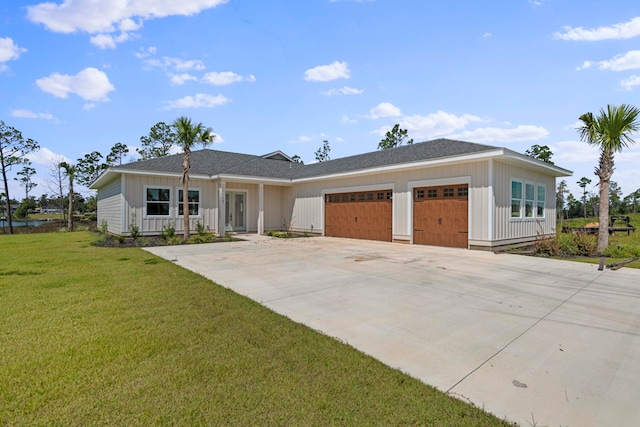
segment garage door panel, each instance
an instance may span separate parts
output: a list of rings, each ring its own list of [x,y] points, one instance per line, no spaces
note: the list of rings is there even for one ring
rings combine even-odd
[[[413,242],[419,244],[464,248],[468,247],[468,186],[465,184],[455,185],[418,188],[414,190],[413,201]]]
[[[392,241],[392,202],[390,196],[390,190],[383,191],[333,194],[326,195],[325,202],[325,235],[335,237],[343,237],[359,239]]]

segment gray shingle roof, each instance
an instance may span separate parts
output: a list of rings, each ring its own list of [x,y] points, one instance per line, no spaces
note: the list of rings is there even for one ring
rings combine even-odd
[[[302,165],[282,160],[266,158],[259,156],[206,149],[192,152],[190,174],[195,175],[215,175],[224,174],[283,179],[296,179],[356,171],[365,169],[423,161],[483,152],[498,149],[498,147],[446,139],[429,141],[356,155],[308,165]],[[181,174],[183,154],[175,155],[113,167],[113,171],[126,170],[173,173]]]

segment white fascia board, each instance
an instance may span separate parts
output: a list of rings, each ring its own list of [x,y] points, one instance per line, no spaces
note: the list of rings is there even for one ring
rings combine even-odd
[[[222,174],[210,177],[214,180],[220,179],[225,181],[255,183],[259,183],[275,185],[283,185],[288,186],[292,184],[292,179],[260,177],[240,175]]]
[[[294,183],[308,182],[322,180],[349,177],[361,175],[367,175],[386,172],[403,171],[420,168],[477,161],[492,158],[498,157],[504,154],[503,149],[489,151],[459,156],[453,156],[408,163],[403,163],[386,166],[363,169],[341,173],[323,175],[306,178],[294,179],[291,181]]]
[[[508,149],[503,149],[504,153],[502,157],[508,159],[521,163],[527,164],[529,166],[539,170],[541,169],[546,170],[548,174],[556,176],[556,177],[571,176],[573,175],[573,171],[566,169],[560,167],[553,164],[547,163],[519,153],[513,151]]]
[[[112,168],[108,168],[100,174],[100,175],[88,188],[93,190],[97,190],[99,188],[96,184],[109,181],[108,177],[112,175],[117,175],[118,172],[114,171]]]

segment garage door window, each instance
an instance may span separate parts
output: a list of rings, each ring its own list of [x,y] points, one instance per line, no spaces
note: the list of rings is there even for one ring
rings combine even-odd
[[[455,197],[454,188],[444,188],[443,191],[443,197],[447,198],[450,197]]]

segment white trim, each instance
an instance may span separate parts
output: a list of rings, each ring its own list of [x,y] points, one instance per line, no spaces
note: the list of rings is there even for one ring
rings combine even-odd
[[[468,243],[471,239],[469,238],[473,235],[472,214],[473,208],[472,195],[474,190],[471,185],[471,176],[460,176],[458,177],[453,177],[433,179],[426,180],[408,181],[409,198],[408,203],[408,212],[409,220],[408,222],[410,239],[410,243],[414,244],[413,208],[413,193],[415,188],[441,186],[445,185],[468,184]],[[467,243],[467,249],[469,244]]]
[[[219,182],[218,195],[218,235],[221,237],[225,236],[225,216],[226,194],[226,181],[222,180]]]
[[[257,233],[260,235],[264,234],[264,184],[260,183],[258,186],[258,216]]]
[[[387,183],[385,184],[380,184],[356,186],[344,187],[337,187],[322,189],[321,192],[321,224],[322,236],[325,236],[325,229],[324,225],[325,213],[325,195],[328,194],[339,193],[372,191],[387,190],[391,190],[392,194],[392,236],[393,236],[396,228],[395,221],[395,203],[396,196],[394,183]]]
[[[142,206],[143,212],[142,218],[158,218],[163,219],[170,218],[174,218],[173,213],[174,206],[173,205],[174,198],[173,191],[174,187],[172,186],[161,185],[151,184],[145,184],[143,187],[143,202]],[[147,188],[158,189],[165,189],[169,190],[169,211],[168,215],[147,215]]]
[[[222,174],[217,175],[208,177],[213,180],[221,179],[222,180],[231,181],[239,183],[262,183],[276,185],[284,185],[288,186],[292,184],[292,179],[277,178],[263,177],[259,177],[240,175]]]
[[[493,242],[494,236],[494,223],[495,207],[494,184],[494,160],[489,158],[488,167],[488,181],[487,186],[488,198],[487,215],[488,213],[487,222],[487,235],[489,240]]]
[[[125,230],[126,218],[126,202],[125,187],[126,183],[125,179],[125,175],[121,175],[120,186],[121,184],[120,193],[121,216],[120,233],[124,233],[129,230]]]

